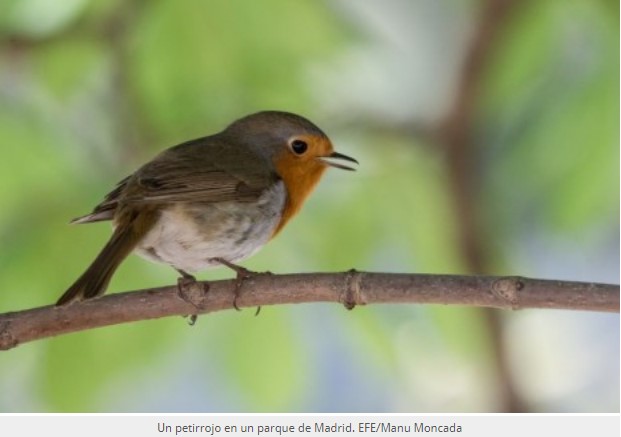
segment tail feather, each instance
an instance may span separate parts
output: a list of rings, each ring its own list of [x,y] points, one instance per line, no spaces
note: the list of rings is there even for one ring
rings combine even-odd
[[[128,256],[148,230],[148,227],[140,226],[136,226],[136,220],[132,220],[128,225],[119,225],[115,230],[111,238],[88,268],[60,298],[56,304],[58,306],[65,305],[75,301],[79,301],[95,297],[104,294],[112,276],[122,261]],[[140,219],[139,215],[136,219]]]

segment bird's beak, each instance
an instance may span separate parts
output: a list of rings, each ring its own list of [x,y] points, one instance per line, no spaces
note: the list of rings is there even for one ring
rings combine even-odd
[[[332,167],[338,168],[351,171],[355,171],[356,169],[352,167],[333,161],[334,160],[343,160],[351,162],[358,164],[358,161],[355,159],[340,153],[336,152],[332,152],[332,153],[326,156],[322,156],[317,158],[322,162]]]

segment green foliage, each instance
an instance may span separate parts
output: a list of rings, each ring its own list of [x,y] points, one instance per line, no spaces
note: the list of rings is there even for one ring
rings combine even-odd
[[[331,18],[323,8],[310,2],[286,2],[276,1],[260,2],[226,1],[212,2],[191,1],[187,2],[161,2],[146,10],[132,33],[132,51],[135,55],[132,66],[132,79],[140,95],[141,107],[156,132],[166,138],[178,138],[190,132],[204,133],[206,119],[225,124],[238,115],[240,106],[251,111],[269,108],[290,108],[297,111],[306,109],[309,90],[303,86],[305,72],[318,58],[328,56],[342,38],[337,29],[330,25]]]
[[[263,313],[255,317],[252,309],[246,310],[239,314],[232,314],[225,317],[220,317],[213,333],[207,337],[202,355],[205,359],[215,361],[236,389],[243,394],[237,408],[241,411],[250,410],[260,412],[280,411],[287,410],[290,404],[298,400],[308,388],[308,382],[304,376],[309,372],[305,347],[298,340],[299,335],[291,328],[294,324],[286,310],[268,307],[263,309]]]
[[[488,128],[491,134],[488,147],[503,149],[494,152],[494,165],[490,166],[491,190],[493,194],[490,204],[501,206],[509,199],[520,204],[513,208],[499,208],[496,215],[505,221],[504,228],[517,229],[527,215],[538,214],[549,230],[573,233],[589,229],[589,223],[617,221],[619,203],[611,200],[619,197],[618,180],[619,60],[618,25],[597,3],[574,2],[532,2],[512,19],[504,40],[499,43],[498,56],[490,70],[486,91],[486,115],[495,125]]]

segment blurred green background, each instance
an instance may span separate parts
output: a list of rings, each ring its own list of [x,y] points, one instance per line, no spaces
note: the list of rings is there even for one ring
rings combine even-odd
[[[0,4],[0,313],[50,304],[80,275],[109,237],[109,225],[69,226],[67,220],[90,211],[117,182],[165,147],[218,131],[235,118],[263,109],[289,110],[310,118],[329,134],[339,151],[357,157],[361,164],[358,173],[329,172],[301,213],[280,236],[244,265],[251,269],[285,273],[355,269],[394,272],[516,274],[535,277],[619,283],[619,3],[615,0],[466,1],[428,0],[241,1],[3,0]],[[472,308],[399,305],[360,307],[350,312],[334,304],[265,307],[257,318],[252,310],[204,315],[191,329],[181,317],[110,327],[34,342],[0,354],[0,412],[619,412],[619,315],[543,310],[494,312]],[[110,284],[113,292],[175,283],[176,272],[131,255]],[[228,270],[199,275],[202,279],[230,277]]]

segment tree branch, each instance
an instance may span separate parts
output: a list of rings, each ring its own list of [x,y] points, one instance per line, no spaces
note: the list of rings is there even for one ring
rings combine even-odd
[[[237,303],[238,307],[246,307],[309,302],[338,302],[349,308],[359,305],[385,303],[449,304],[515,309],[532,308],[547,308],[619,312],[619,286],[615,285],[508,277],[371,273],[351,271],[343,273],[324,273],[284,275],[256,274],[242,282]],[[181,297],[176,286],[172,286],[108,295],[100,298],[62,307],[48,306],[15,312],[0,314],[0,350],[6,350],[30,341],[109,325],[176,315],[201,314],[234,308],[235,280],[198,282]],[[209,291],[203,291],[208,283]]]
[[[438,139],[446,150],[446,167],[455,216],[459,218],[456,222],[457,228],[457,241],[467,268],[470,274],[482,274],[491,271],[490,252],[483,234],[482,210],[476,209],[480,204],[480,175],[476,163],[480,161],[480,139],[475,138],[477,107],[486,69],[498,50],[497,42],[501,40],[511,13],[520,4],[515,0],[488,0],[482,3],[481,15],[469,47],[466,51],[453,106],[440,126]],[[518,413],[529,412],[524,398],[517,388],[511,370],[505,342],[504,326],[500,312],[487,308],[480,312],[490,337],[496,376],[494,385],[498,394],[499,411]]]

